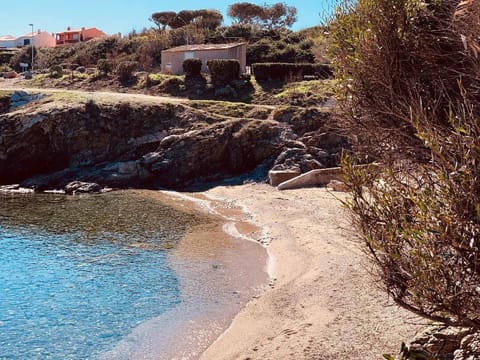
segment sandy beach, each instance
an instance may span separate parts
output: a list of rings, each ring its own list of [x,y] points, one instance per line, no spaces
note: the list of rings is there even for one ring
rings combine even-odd
[[[263,243],[269,255],[268,269],[272,280],[270,286],[259,296],[255,296],[234,319],[231,325],[200,357],[205,360],[224,359],[382,359],[382,353],[397,354],[402,341],[407,341],[425,326],[426,322],[392,304],[384,292],[378,288],[360,241],[356,239],[348,223],[346,214],[338,198],[346,198],[344,193],[331,192],[323,188],[314,188],[285,191],[281,192],[265,184],[249,184],[240,186],[220,186],[201,193],[185,194],[208,202],[209,210],[239,221],[246,221],[254,226],[237,227],[240,233]]]

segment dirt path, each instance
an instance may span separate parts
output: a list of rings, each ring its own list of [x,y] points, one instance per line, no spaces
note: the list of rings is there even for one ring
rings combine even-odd
[[[187,103],[191,100],[185,98],[181,98],[161,96],[155,96],[143,94],[114,92],[108,91],[89,91],[53,88],[40,88],[20,86],[14,82],[0,81],[0,90],[5,90],[14,91],[25,90],[31,92],[36,92],[48,94],[62,94],[71,95],[72,97],[90,99],[101,101],[131,101],[149,103]]]
[[[223,201],[226,208],[242,207],[256,225],[264,227],[268,234],[268,249],[272,257],[271,268],[275,281],[273,287],[257,299],[253,299],[235,319],[231,327],[203,354],[202,359],[322,359],[357,359],[361,360],[382,359],[382,353],[397,354],[402,341],[409,340],[426,322],[389,303],[384,292],[378,289],[368,271],[369,266],[361,249],[361,243],[352,235],[339,201],[326,190],[317,188],[294,190],[281,192],[267,185],[245,185],[234,187],[217,187],[206,192],[206,196]]]
[[[178,104],[187,104],[192,101],[187,98],[174,97],[170,96],[150,95],[145,94],[108,91],[89,91],[68,89],[27,87],[13,79],[7,80],[0,80],[0,90],[14,91],[25,90],[31,92],[49,94],[55,94],[66,99],[69,96],[76,99],[83,100],[92,100],[100,102],[105,102],[112,103],[124,101],[149,104],[169,103]],[[272,110],[276,108],[276,106],[270,105],[248,104],[254,107]]]

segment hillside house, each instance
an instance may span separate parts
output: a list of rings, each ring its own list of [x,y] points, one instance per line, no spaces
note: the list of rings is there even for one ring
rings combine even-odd
[[[161,69],[162,73],[179,75],[183,73],[183,60],[191,58],[197,58],[202,60],[202,72],[208,72],[207,63],[208,60],[217,59],[237,59],[240,63],[241,73],[245,72],[246,66],[246,43],[231,43],[229,44],[213,44],[185,45],[161,51]]]
[[[14,37],[9,35],[5,36],[0,36],[0,48],[20,48],[26,46],[30,46],[33,38],[33,45],[37,47],[53,47],[56,45],[55,38],[49,33],[40,29],[36,32],[32,33],[27,33],[18,37]]]
[[[55,34],[56,45],[58,46],[88,41],[93,39],[97,39],[106,37],[106,34],[102,31],[94,27],[88,28],[83,27],[79,29],[71,29],[69,26],[66,31]]]

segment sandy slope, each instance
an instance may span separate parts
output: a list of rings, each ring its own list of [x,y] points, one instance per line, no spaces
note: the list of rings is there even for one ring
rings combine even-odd
[[[360,243],[349,230],[344,212],[338,200],[325,189],[314,188],[280,192],[267,185],[244,185],[235,187],[218,187],[205,192],[207,197],[223,201],[215,202],[216,206],[228,209],[243,208],[252,222],[266,228],[268,236],[274,285],[259,298],[253,299],[235,319],[232,325],[201,357],[206,360],[227,359],[381,359],[384,352],[397,353],[401,342],[410,338],[420,328],[419,324],[424,322],[390,303],[383,292],[374,286]],[[346,196],[335,192],[335,196]]]

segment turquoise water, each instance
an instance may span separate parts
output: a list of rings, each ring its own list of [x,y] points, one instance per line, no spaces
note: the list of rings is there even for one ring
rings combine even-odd
[[[190,226],[199,223],[200,219],[180,212],[134,193],[112,193],[100,196],[75,197],[53,196],[0,197],[0,359],[82,359],[95,358],[110,349],[136,326],[173,308],[182,300],[178,280],[167,260],[167,256]]]

